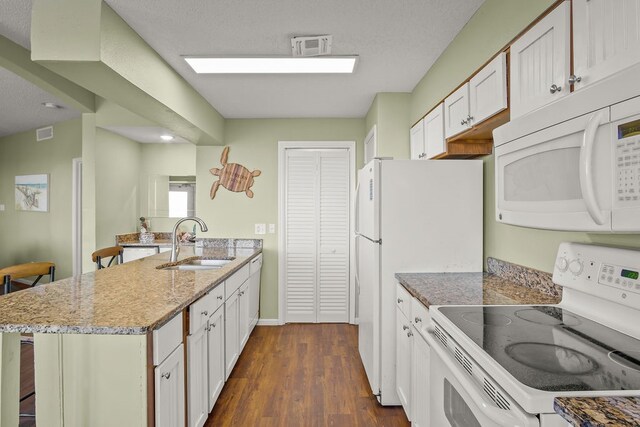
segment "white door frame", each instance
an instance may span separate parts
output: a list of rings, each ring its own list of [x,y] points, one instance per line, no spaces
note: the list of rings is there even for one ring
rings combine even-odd
[[[74,277],[82,274],[82,187],[82,158],[74,158],[72,161],[72,273]]]
[[[355,163],[356,151],[355,141],[278,141],[278,148],[278,263],[278,323],[281,325],[285,324],[285,269],[283,252],[285,247],[285,184],[286,150],[291,149],[347,149],[349,153],[350,201],[354,196],[356,176],[356,167]],[[351,324],[355,324],[355,272],[353,268],[354,262],[354,241],[352,237],[354,233],[354,211],[350,203],[349,246],[349,320]]]

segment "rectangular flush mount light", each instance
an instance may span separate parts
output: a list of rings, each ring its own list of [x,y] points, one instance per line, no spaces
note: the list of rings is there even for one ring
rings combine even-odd
[[[187,63],[193,68],[196,73],[229,74],[274,74],[297,73],[353,73],[358,56],[329,56],[307,57],[266,57],[184,57]]]

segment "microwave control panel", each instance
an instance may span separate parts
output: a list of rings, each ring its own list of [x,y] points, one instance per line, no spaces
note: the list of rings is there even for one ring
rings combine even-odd
[[[616,186],[614,194],[615,200],[619,206],[640,206],[640,119],[639,119],[617,125],[616,153],[615,155],[616,165]]]

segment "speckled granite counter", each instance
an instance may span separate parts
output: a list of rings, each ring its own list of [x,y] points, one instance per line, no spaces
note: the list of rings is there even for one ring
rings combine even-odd
[[[154,240],[150,242],[140,242],[140,233],[136,233],[118,234],[115,239],[117,245],[128,247],[147,247],[152,246],[167,247],[171,247],[171,232],[151,232],[154,236]],[[193,245],[193,243],[184,243],[184,245]]]
[[[116,334],[130,335],[144,334],[162,324],[224,280],[262,251],[260,241],[235,241],[231,239],[222,239],[217,243],[205,248],[183,247],[180,253],[179,260],[198,255],[209,258],[223,258],[236,257],[233,261],[219,269],[193,271],[159,270],[157,266],[168,262],[169,254],[164,253],[44,285],[0,297],[0,332],[47,333]]]
[[[427,307],[431,305],[470,305],[533,304],[555,304],[561,301],[559,297],[542,292],[538,290],[521,286],[510,280],[494,274],[486,273],[397,273],[396,278],[410,293]]]
[[[554,409],[566,420],[575,426],[586,427],[613,427],[636,426],[640,425],[640,397],[576,397],[574,398],[556,398],[554,404]]]

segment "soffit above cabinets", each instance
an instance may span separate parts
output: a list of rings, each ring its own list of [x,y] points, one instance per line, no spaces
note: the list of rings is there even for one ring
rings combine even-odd
[[[0,137],[17,133],[53,124],[81,116],[79,112],[64,105],[63,102],[28,81],[5,69],[0,66]],[[47,108],[42,105],[43,102],[51,102],[65,108],[55,109]]]

